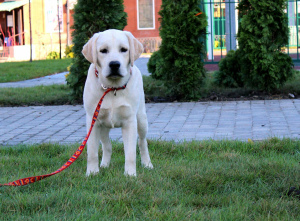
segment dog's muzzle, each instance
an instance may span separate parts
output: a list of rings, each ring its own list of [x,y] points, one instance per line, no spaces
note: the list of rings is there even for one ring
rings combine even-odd
[[[110,74],[106,77],[109,78],[119,78],[123,77],[120,73],[120,71],[119,70],[121,65],[119,61],[111,61],[109,64],[110,70]]]

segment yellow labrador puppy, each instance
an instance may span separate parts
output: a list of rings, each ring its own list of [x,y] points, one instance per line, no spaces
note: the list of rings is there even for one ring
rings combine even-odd
[[[145,102],[142,78],[141,74],[138,68],[134,65],[134,61],[138,59],[143,50],[142,44],[129,32],[111,29],[103,32],[96,33],[84,46],[82,52],[86,59],[91,63],[85,85],[83,97],[85,112],[86,110],[86,124],[87,130],[89,130],[95,109],[99,100],[107,88],[117,88],[126,85],[126,89],[108,93],[105,97],[97,120],[87,143],[87,153],[88,155],[86,176],[99,172],[99,164],[98,153],[99,141],[101,141],[103,153],[102,159],[100,167],[108,167],[110,163],[112,151],[112,147],[109,136],[110,129],[117,127],[121,127],[125,153],[125,175],[136,176],[136,157],[137,131],[139,136],[138,144],[140,149],[141,159],[142,165],[149,168],[153,168],[148,151],[146,136],[148,128],[148,124],[145,106]]]

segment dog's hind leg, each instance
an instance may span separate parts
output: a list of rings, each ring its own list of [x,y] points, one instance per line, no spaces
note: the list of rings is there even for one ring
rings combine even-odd
[[[105,127],[100,127],[100,139],[102,146],[103,153],[102,157],[102,161],[101,162],[100,167],[108,167],[110,163],[112,152],[112,147],[111,142],[109,137],[109,133],[110,129]]]
[[[141,164],[147,168],[153,169],[153,166],[151,162],[149,154],[147,141],[146,139],[146,135],[148,131],[148,125],[147,116],[145,112],[146,111],[140,111],[137,116],[138,132],[139,137],[138,142],[139,147],[141,156]]]

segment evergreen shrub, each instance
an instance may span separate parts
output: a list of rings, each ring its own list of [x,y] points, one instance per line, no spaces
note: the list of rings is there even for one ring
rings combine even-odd
[[[147,64],[148,70],[151,74],[152,72],[151,77],[153,77],[155,79],[159,80],[163,78],[163,74],[162,70],[163,64],[163,60],[159,51],[157,51],[153,53]]]
[[[154,78],[161,79],[169,90],[169,95],[170,95],[179,99],[195,99],[199,98],[201,84],[205,76],[204,62],[203,61],[205,54],[205,41],[200,39],[206,37],[207,18],[204,13],[194,16],[202,11],[199,6],[201,1],[197,0],[180,0],[176,1],[170,0],[163,0],[162,2],[161,9],[159,13],[161,17],[160,35],[162,39],[162,43],[158,52],[153,54],[149,62],[149,70]]]
[[[73,61],[70,69],[70,73],[67,78],[67,81],[71,88],[76,99],[81,99],[86,78],[88,69],[90,64],[84,57],[81,52],[84,45],[93,35],[95,33],[109,29],[116,29],[123,30],[127,23],[127,15],[124,10],[123,0],[78,0],[75,6],[74,21],[74,32],[72,33],[73,41],[74,45],[72,49],[74,53]]]
[[[286,5],[286,0],[275,0],[271,1],[267,0],[241,0],[237,8],[239,12],[240,22],[237,38],[239,43],[239,50],[236,58],[239,58],[239,62],[240,68],[233,68],[231,70],[236,72],[228,75],[230,76],[240,76],[238,72],[242,73],[242,78],[235,79],[237,81],[243,80],[247,86],[263,90],[270,91],[277,89],[289,79],[293,76],[293,65],[291,57],[280,50],[289,43],[289,33],[287,17],[285,13]],[[224,75],[228,76],[227,67],[221,65],[225,63],[229,63],[233,56],[232,55],[220,62],[220,71],[219,76]]]
[[[244,85],[243,77],[241,71],[240,55],[240,51],[239,49],[235,51],[232,51],[234,50],[229,51],[226,57],[219,62],[219,71],[214,72],[214,83],[219,86],[223,86],[231,88],[241,87],[245,86]]]

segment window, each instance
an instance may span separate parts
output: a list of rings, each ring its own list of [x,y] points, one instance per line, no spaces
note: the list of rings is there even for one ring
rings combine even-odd
[[[138,18],[138,29],[155,29],[155,19],[154,0],[137,0],[137,4],[138,12],[137,14]]]

